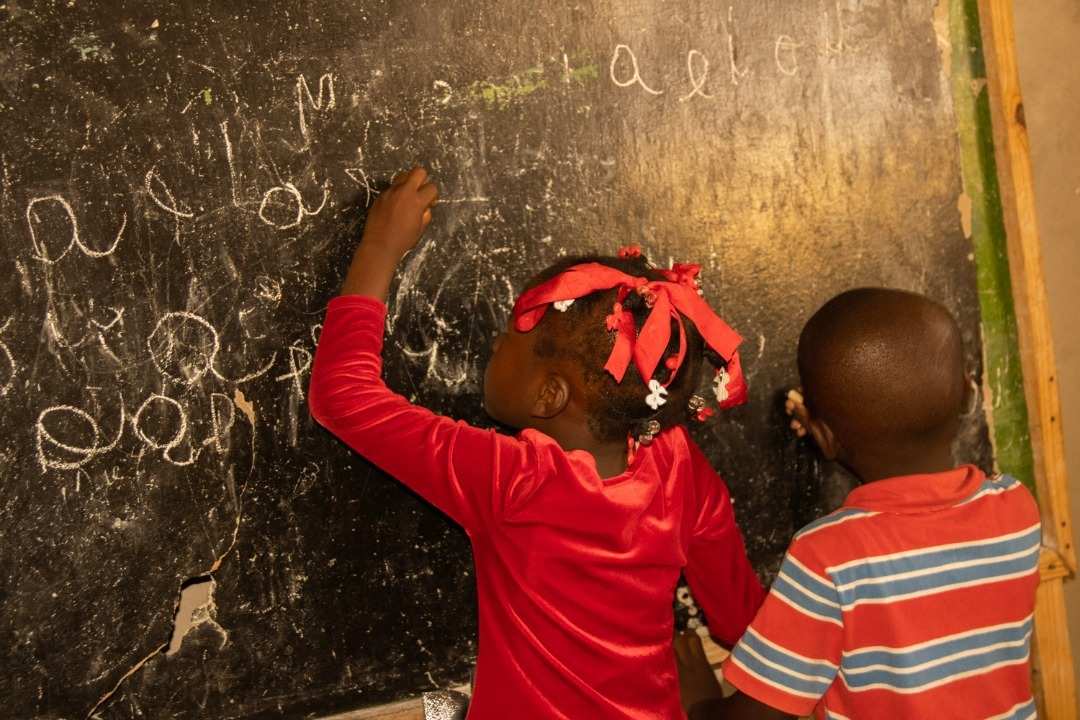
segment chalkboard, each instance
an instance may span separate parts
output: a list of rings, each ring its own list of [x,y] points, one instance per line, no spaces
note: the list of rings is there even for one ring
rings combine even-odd
[[[962,220],[960,168],[941,23],[930,0],[759,0],[542,3],[285,0],[258,3],[10,2],[0,6],[0,463],[0,577],[3,713],[15,717],[183,718],[302,717],[392,700],[467,680],[477,649],[472,565],[467,539],[449,521],[326,435],[307,415],[304,392],[323,310],[339,283],[369,202],[395,171],[423,160],[445,196],[424,244],[409,258],[392,293],[386,354],[389,385],[435,410],[484,424],[477,392],[491,337],[505,322],[515,292],[530,275],[565,253],[606,252],[637,241],[658,261],[701,261],[708,297],[743,335],[752,402],[694,433],[730,485],[752,558],[768,580],[795,529],[840,502],[849,481],[785,433],[778,397],[796,378],[793,356],[798,330],[812,308],[843,288],[871,284],[914,289],[944,301],[960,317],[972,369],[982,368],[975,268]],[[210,579],[213,591],[177,652],[166,656],[181,584]],[[986,466],[992,462],[984,416],[969,417],[959,454]]]

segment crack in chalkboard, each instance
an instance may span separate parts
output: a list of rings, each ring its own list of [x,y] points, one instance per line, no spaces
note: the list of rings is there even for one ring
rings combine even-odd
[[[111,688],[91,708],[86,716],[87,720],[96,719],[95,713],[113,698],[127,680],[139,671],[156,656],[178,651],[180,642],[175,639],[176,626],[179,622],[178,616],[182,609],[185,591],[191,587],[210,582],[209,594],[207,602],[191,609],[193,615],[209,605],[207,612],[212,613],[213,603],[213,588],[216,582],[213,576],[222,566],[225,559],[234,549],[238,540],[243,518],[243,498],[256,465],[255,418],[254,403],[246,399],[240,390],[236,388],[234,401],[252,427],[251,440],[251,463],[249,467],[249,478],[244,483],[235,501],[236,507],[236,517],[230,542],[227,548],[216,557],[207,571],[196,575],[181,584],[180,595],[174,615],[177,619],[167,641],[160,644],[123,674]],[[206,622],[213,622],[224,635],[223,646],[228,634],[216,622],[210,613],[204,618],[190,618],[191,627]],[[167,653],[175,641],[176,648]],[[231,481],[232,473],[230,467],[229,476]]]
[[[167,650],[169,643],[165,642],[159,645],[122,675],[111,689],[100,698],[89,711],[86,716],[87,720],[98,720],[101,716],[95,714],[101,707],[111,699],[125,681],[144,667],[150,661],[156,656]]]

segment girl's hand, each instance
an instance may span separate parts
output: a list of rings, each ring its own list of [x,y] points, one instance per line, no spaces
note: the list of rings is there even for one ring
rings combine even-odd
[[[407,173],[399,174],[392,183],[391,187],[381,193],[368,212],[362,243],[402,256],[415,247],[432,218],[431,208],[437,201],[439,192],[436,185],[428,180],[427,172],[417,165]]]
[[[697,704],[707,700],[723,698],[722,690],[714,671],[707,658],[700,637],[691,630],[678,635],[673,639],[680,685],[680,693],[683,706],[688,712]]]
[[[398,176],[387,190],[381,193],[368,212],[362,241],[354,256],[341,290],[341,295],[362,295],[384,302],[395,271],[405,254],[415,247],[432,218],[431,209],[438,199],[438,189],[428,178],[426,171],[420,167],[415,167],[407,173]]]
[[[785,410],[788,416],[792,418],[789,424],[791,430],[800,438],[807,436],[808,414],[802,393],[801,388],[790,390],[785,401]]]

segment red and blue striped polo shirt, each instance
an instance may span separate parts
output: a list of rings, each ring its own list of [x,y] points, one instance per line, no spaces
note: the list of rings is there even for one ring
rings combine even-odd
[[[1032,495],[1016,480],[1006,476],[989,479],[975,466],[964,466],[944,473],[898,477],[865,484],[850,493],[842,508],[806,527],[795,536],[765,603],[723,667],[724,677],[741,691],[773,707],[797,715],[838,720],[872,718],[985,718],[1023,720],[1036,717],[1030,684],[1029,658],[1041,536],[1039,513]]]

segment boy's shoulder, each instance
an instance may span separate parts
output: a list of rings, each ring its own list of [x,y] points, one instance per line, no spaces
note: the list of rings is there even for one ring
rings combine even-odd
[[[794,534],[787,554],[816,560],[813,565],[826,565],[838,555],[847,555],[846,551],[850,551],[850,541],[853,536],[865,531],[867,522],[871,524],[881,513],[860,507],[849,507],[845,506],[814,520]]]
[[[851,530],[852,526],[846,527],[841,532],[840,527],[853,522],[862,522],[879,515],[879,512],[856,507],[841,507],[811,522],[796,532],[792,539],[792,543],[806,544],[820,542],[824,539],[839,534],[843,534]],[[813,536],[818,536],[816,541],[808,540]]]
[[[814,572],[824,574],[827,568],[839,562],[852,559],[852,553],[856,545],[855,538],[868,533],[873,534],[874,519],[882,513],[862,508],[845,506],[831,512],[811,522],[795,533],[787,550],[787,558]]]
[[[1022,506],[1026,506],[1037,511],[1037,504],[1033,495],[1020,480],[1006,473],[999,473],[987,477],[975,493],[961,504],[969,504],[989,496],[1004,496]]]
[[[858,506],[844,506],[802,527],[793,537],[789,552],[800,557],[810,557],[825,565],[831,564],[841,558],[851,560],[861,543],[859,538],[879,538],[882,532],[888,533],[891,526],[890,513]],[[967,497],[956,502],[949,510],[959,513],[952,518],[963,526],[980,524],[979,516],[994,517],[996,524],[1009,517],[1005,524],[1026,529],[1040,522],[1040,514],[1036,500],[1024,484],[1007,473],[986,477],[976,490]]]

